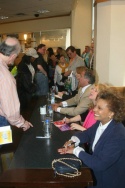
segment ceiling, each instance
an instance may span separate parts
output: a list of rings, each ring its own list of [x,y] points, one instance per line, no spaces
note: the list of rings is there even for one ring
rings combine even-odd
[[[0,24],[10,23],[20,21],[30,20],[34,20],[38,19],[47,18],[61,16],[70,15],[76,1],[74,0],[0,0]]]
[[[71,12],[73,9],[77,0],[0,0],[0,25],[9,23],[25,21],[30,20],[35,20],[47,18],[62,16],[66,16],[71,14]],[[64,37],[66,36],[67,29],[59,29],[61,30],[47,31],[41,32],[41,34],[42,38],[51,40],[52,39]]]

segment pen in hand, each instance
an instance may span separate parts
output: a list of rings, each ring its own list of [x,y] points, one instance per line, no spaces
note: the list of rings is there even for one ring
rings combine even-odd
[[[63,146],[63,148],[65,148],[75,144],[77,142],[73,142],[67,145],[68,146]]]
[[[66,119],[66,115],[63,120],[65,124]]]

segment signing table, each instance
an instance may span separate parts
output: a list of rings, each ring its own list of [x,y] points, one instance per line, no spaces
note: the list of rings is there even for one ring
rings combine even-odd
[[[29,188],[34,187],[59,187],[63,188],[70,187],[81,187],[92,186],[93,181],[90,169],[83,165],[82,170],[81,168],[82,175],[74,178],[70,178],[55,176],[54,172],[51,165],[53,160],[65,156],[60,155],[57,151],[58,148],[62,147],[65,142],[70,139],[75,132],[73,131],[61,131],[56,127],[52,124],[52,129],[51,138],[35,138],[38,136],[43,136],[43,124],[40,119],[40,115],[39,110],[41,105],[46,105],[46,98],[42,96],[38,101],[35,108],[31,118],[31,122],[34,126],[34,127],[25,132],[15,153],[9,169],[3,173],[0,177],[0,187],[25,187]],[[64,118],[64,115],[54,112],[54,121]]]

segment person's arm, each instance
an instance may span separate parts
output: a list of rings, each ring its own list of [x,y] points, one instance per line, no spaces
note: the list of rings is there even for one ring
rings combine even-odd
[[[42,72],[45,76],[47,76],[47,72],[45,71],[41,65],[37,65],[38,70]]]
[[[62,108],[60,109],[60,113],[67,115],[74,116],[81,114],[87,111],[89,107],[89,105],[91,102],[91,101],[88,96],[89,96],[90,92],[90,89],[86,89],[88,90],[84,92],[80,98],[81,93],[82,89],[81,91],[81,87],[78,92],[78,94],[74,95],[76,96],[66,101],[68,106],[76,105],[75,106],[77,107]]]
[[[60,154],[64,154],[68,153],[69,154],[73,154],[73,152],[76,146],[78,146],[80,142],[79,138],[75,136],[72,136],[70,140],[66,142],[65,143],[62,148],[59,148],[58,151]],[[84,150],[82,147],[81,149],[84,151]]]
[[[14,80],[13,76],[9,76],[7,77],[2,79],[2,84],[0,84],[0,97],[1,95],[0,104],[1,102],[0,114],[6,118],[10,124],[19,128],[21,128],[25,131],[31,127],[33,126],[30,122],[26,121],[25,120],[20,113],[20,105],[16,88],[15,78]]]
[[[79,144],[82,144],[87,142],[90,143],[94,138],[95,133],[98,126],[98,122],[97,125],[96,125],[92,127],[86,131],[80,132],[79,131],[74,134],[76,135],[74,135],[67,141],[66,141],[62,147],[63,148],[59,148],[58,151],[61,154],[71,153],[72,155],[72,153],[78,157],[80,156],[78,155],[82,153],[83,154],[85,153],[83,148],[79,147]],[[75,143],[69,147],[68,145],[72,143]],[[82,158],[83,162],[85,161]],[[88,154],[87,155],[88,157]]]
[[[62,102],[58,103],[56,103],[52,104],[52,105],[53,111],[55,107],[59,107],[62,106]]]
[[[84,131],[87,129],[82,126],[78,124],[74,123],[73,122],[70,126],[71,128],[69,129],[73,130],[77,130]]]
[[[63,76],[68,77],[71,73],[73,71],[69,70],[63,74],[65,75]]]
[[[90,103],[89,101],[85,101],[87,102],[82,103],[84,102],[80,102],[76,107],[61,108],[60,111],[60,113],[71,116],[75,116],[84,113],[82,112],[86,112],[88,109],[88,107]]]
[[[91,128],[90,129],[90,130],[85,131],[81,132],[77,132],[76,134],[71,137],[69,141],[66,141],[62,148],[59,148],[58,151],[60,154],[67,154],[67,153],[76,155],[78,157],[84,161],[81,157],[78,156],[82,153],[83,156],[85,152],[85,150],[83,148],[79,147],[80,142],[81,143],[85,143],[87,142],[89,143],[92,138],[93,140],[92,136],[93,134],[93,130],[95,133],[96,127],[94,128],[95,127]],[[73,145],[69,145],[72,143],[74,143]],[[89,154],[85,155],[88,156],[89,156]]]
[[[82,113],[81,109],[79,114],[79,110],[78,111],[76,108],[78,107],[74,108],[75,107],[69,108],[61,108],[56,105],[54,109],[53,107],[54,110],[63,114],[72,115],[70,116],[75,116]],[[73,97],[72,98],[65,101],[61,102],[59,106],[67,107],[68,106],[77,105],[79,100],[80,93],[81,89],[79,90],[79,94],[77,94]],[[78,108],[79,109],[79,107]]]
[[[81,116],[79,115],[76,116],[71,118],[66,118],[62,119],[67,123],[70,123],[74,122],[81,121]]]
[[[67,100],[66,101],[68,106],[73,106],[78,104],[81,98],[80,96],[81,96],[82,89],[81,88],[79,89],[77,94],[71,98]],[[76,116],[75,114],[74,116]]]
[[[96,149],[97,150],[94,150],[93,154],[90,154],[84,151],[84,149],[78,146],[74,147],[75,146],[69,147],[65,144],[69,144],[67,142],[63,145],[65,146],[59,149],[58,150],[59,153],[62,154],[72,153],[78,157],[90,168],[98,172],[105,171],[115,164],[119,159],[120,157],[124,158],[124,155],[121,155],[122,151],[123,153],[123,145],[125,144],[125,140],[122,140],[120,136],[119,137],[117,140],[115,136],[110,136],[113,135],[111,134],[116,135],[113,133],[114,129],[110,130],[110,134],[105,134],[105,135],[97,145],[98,145]],[[85,131],[78,133],[77,137],[76,136],[73,138],[72,136],[71,141],[73,142],[77,142],[77,140],[75,138],[79,138],[81,144],[82,142],[83,144],[82,140],[83,140],[85,144],[86,139],[86,135],[89,138],[88,141],[89,142],[93,140],[97,129],[97,127],[95,126]],[[107,132],[109,132],[108,130]]]
[[[53,104],[52,107],[54,111],[59,112],[60,112],[61,108],[59,107],[63,106],[61,107],[66,107],[67,106],[67,102],[65,101],[62,102]]]

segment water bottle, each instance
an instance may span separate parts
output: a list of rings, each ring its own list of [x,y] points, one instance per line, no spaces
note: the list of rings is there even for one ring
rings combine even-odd
[[[48,113],[51,123],[53,120],[53,110],[51,105],[49,105],[48,108]]]
[[[46,119],[43,125],[44,135],[44,137],[50,138],[51,136],[51,123],[49,119]]]
[[[51,104],[54,104],[55,102],[55,91],[56,90],[52,89],[51,94]]]
[[[41,121],[44,121],[46,116],[46,105],[42,106],[40,108],[40,117]]]
[[[51,94],[49,92],[47,95],[47,103],[50,104],[51,104]]]

